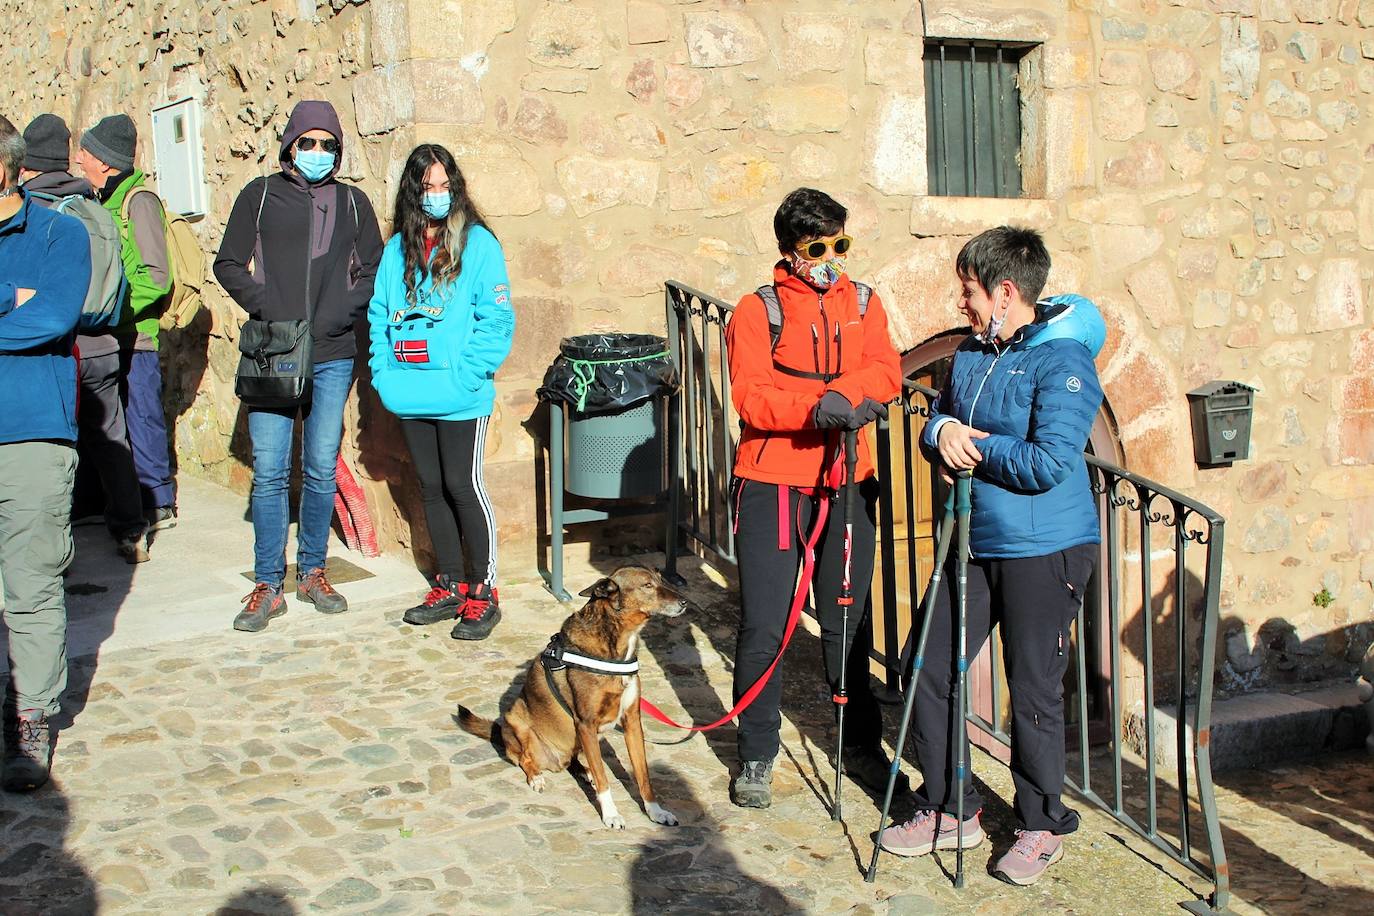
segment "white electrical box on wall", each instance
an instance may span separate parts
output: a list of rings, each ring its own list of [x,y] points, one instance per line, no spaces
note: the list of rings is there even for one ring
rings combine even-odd
[[[206,184],[201,125],[201,108],[198,98],[187,98],[162,105],[152,110],[156,189],[168,211],[190,218],[204,215],[207,208],[208,189]]]

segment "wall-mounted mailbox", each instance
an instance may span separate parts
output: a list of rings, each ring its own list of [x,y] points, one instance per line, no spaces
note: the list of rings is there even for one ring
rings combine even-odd
[[[1222,466],[1248,458],[1255,388],[1237,381],[1214,381],[1189,392],[1195,460],[1200,466]]]
[[[154,153],[156,176],[156,189],[170,212],[191,218],[206,214],[208,191],[206,183],[201,126],[201,109],[199,99],[187,98],[154,108],[152,114]]]

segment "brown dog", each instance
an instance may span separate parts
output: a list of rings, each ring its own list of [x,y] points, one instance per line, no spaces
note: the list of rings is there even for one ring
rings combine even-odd
[[[603,823],[609,828],[624,829],[625,823],[610,795],[609,782],[599,744],[600,736],[621,723],[629,756],[647,815],[658,824],[677,825],[678,819],[655,801],[648,773],[639,704],[639,674],[610,674],[581,669],[571,657],[564,668],[556,660],[546,674],[542,654],[528,670],[522,693],[496,724],[480,717],[461,705],[457,714],[460,726],[474,736],[490,739],[496,726],[505,755],[525,772],[528,784],[537,792],[544,791],[547,773],[563,771],[578,754],[594,783]],[[686,608],[686,602],[645,567],[631,566],[618,569],[579,594],[590,599],[584,607],[566,619],[556,639],[569,654],[622,665],[636,657],[640,632],[652,615],[679,616]],[[550,690],[550,679],[558,691]]]

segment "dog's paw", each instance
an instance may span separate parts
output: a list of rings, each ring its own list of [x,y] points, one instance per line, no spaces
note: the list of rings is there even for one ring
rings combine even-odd
[[[626,828],[626,821],[619,813],[614,811],[607,814],[603,815],[603,823],[605,827],[615,830],[622,830]]]
[[[676,826],[680,823],[678,819],[672,812],[655,802],[649,802],[646,807],[646,812],[651,820],[656,823],[669,826]]]
[[[547,785],[547,778],[545,774],[540,774],[528,780],[528,784],[533,791],[537,793],[543,793]]]

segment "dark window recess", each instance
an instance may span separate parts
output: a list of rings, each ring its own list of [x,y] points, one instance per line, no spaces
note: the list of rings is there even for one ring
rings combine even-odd
[[[932,41],[925,44],[924,55],[929,193],[936,196],[1021,197],[1020,146],[1021,135],[1020,94],[1017,81],[1020,61],[1033,45],[958,41]]]

